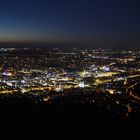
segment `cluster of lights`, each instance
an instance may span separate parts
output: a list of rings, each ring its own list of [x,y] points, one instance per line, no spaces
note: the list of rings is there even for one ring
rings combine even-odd
[[[1,75],[6,76],[12,76],[12,73],[8,72],[3,72],[3,74]]]

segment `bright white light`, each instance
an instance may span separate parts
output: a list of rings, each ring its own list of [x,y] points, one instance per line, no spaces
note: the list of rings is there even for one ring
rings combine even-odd
[[[105,71],[109,71],[110,69],[111,68],[105,66],[101,68]]]
[[[22,89],[21,92],[24,93],[28,91],[26,89]]]
[[[80,82],[79,85],[80,88],[84,88],[85,86],[84,82]]]
[[[57,91],[55,92],[59,92],[63,91],[62,88],[59,87],[55,89]]]
[[[27,82],[25,80],[21,80],[21,83],[25,84]]]

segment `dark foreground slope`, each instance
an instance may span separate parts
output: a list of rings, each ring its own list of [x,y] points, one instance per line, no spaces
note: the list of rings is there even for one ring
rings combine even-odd
[[[96,105],[92,104],[87,104],[68,102],[69,103],[63,102],[63,98],[56,100],[55,103],[49,104],[44,103],[46,102],[33,102],[35,101],[30,98],[24,97],[21,98],[9,97],[3,99],[5,100],[1,100],[0,105],[0,116],[1,124],[2,124],[9,127],[16,125],[15,126],[19,127],[24,126],[22,125],[30,127],[39,125],[40,127],[51,128],[81,128],[85,129],[85,128],[106,129],[104,130],[111,129],[132,129],[136,128],[140,126],[140,118],[139,114],[135,115],[132,114],[127,118],[120,114],[118,114],[112,111],[108,111],[104,109],[98,109]],[[60,101],[64,103],[62,105]]]

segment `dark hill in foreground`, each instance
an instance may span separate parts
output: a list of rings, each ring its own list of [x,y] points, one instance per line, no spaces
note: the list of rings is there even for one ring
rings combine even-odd
[[[133,129],[140,126],[140,115],[138,114],[136,115],[132,114],[127,118],[120,114],[118,114],[114,112],[105,110],[106,109],[101,109],[99,110],[96,105],[92,104],[72,103],[72,102],[61,104],[56,100],[56,102],[52,104],[48,104],[40,102],[35,102],[31,99],[26,97],[18,99],[12,97],[12,99],[8,99],[4,102],[0,101],[0,116],[1,124],[7,125],[9,126],[16,125],[20,126],[24,125],[31,126],[31,127],[37,125],[41,126],[45,126],[45,128],[87,128],[106,129],[110,128],[117,129],[123,129],[121,128],[128,129]],[[61,102],[63,102],[64,98],[61,98]]]

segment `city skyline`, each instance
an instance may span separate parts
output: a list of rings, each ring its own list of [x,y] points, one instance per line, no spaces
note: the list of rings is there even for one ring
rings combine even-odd
[[[61,48],[32,48],[27,46],[23,48],[0,48],[0,62],[1,60],[0,69],[0,103],[3,115],[8,116],[14,113],[13,117],[16,121],[19,120],[39,121],[40,119],[43,121],[49,120],[46,125],[52,127],[70,127],[70,126],[74,127],[78,124],[78,127],[87,125],[89,127],[95,126],[96,120],[102,127],[104,122],[107,122],[106,127],[108,127],[110,118],[112,121],[110,122],[111,126],[123,125],[124,127],[126,120],[130,126],[132,118],[134,123],[138,124],[140,119],[135,119],[135,117],[139,117],[140,111],[140,96],[139,92],[140,80],[140,51],[133,50],[123,50],[121,51],[105,49],[85,49],[73,48],[69,49]]]

